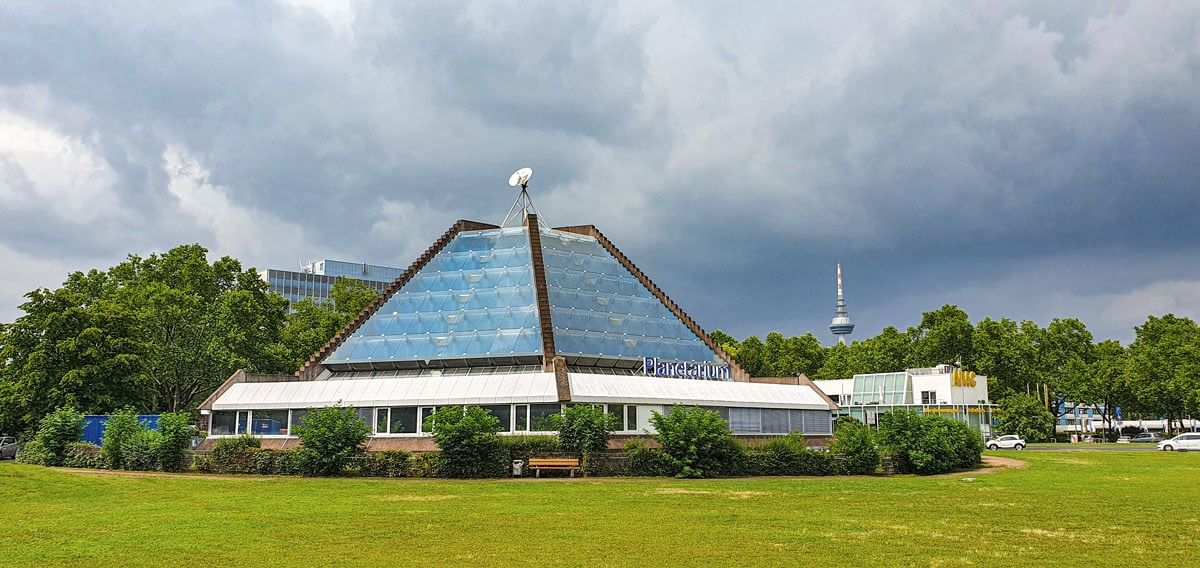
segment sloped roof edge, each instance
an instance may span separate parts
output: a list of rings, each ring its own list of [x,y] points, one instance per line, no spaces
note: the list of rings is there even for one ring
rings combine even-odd
[[[555,230],[578,234],[594,238],[625,268],[648,290],[657,298],[681,321],[715,353],[730,365],[733,380],[739,382],[750,382],[750,375],[728,354],[691,318],[656,285],[597,228],[593,225],[575,225],[555,228]]]
[[[458,220],[393,282],[339,332],[324,345],[296,374],[302,380],[314,380],[323,370],[322,361],[331,354],[375,313],[460,233],[468,231],[492,229],[500,228],[496,225],[466,220]]]

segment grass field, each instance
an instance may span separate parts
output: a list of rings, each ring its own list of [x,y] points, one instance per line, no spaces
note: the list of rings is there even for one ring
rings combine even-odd
[[[513,565],[584,566],[791,566],[812,563],[833,566],[995,566],[1018,565],[1195,566],[1200,558],[1200,453],[1076,452],[994,452],[1026,461],[1029,467],[964,477],[817,478],[696,481],[641,479],[477,481],[101,476],[7,463],[0,464],[0,566],[307,566],[328,565],[422,566]]]

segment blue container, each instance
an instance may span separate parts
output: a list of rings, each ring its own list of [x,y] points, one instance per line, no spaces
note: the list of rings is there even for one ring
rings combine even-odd
[[[102,443],[103,435],[110,416],[105,415],[85,415],[82,441],[98,445]],[[161,415],[138,415],[138,421],[149,429],[154,430],[158,430],[158,420]]]

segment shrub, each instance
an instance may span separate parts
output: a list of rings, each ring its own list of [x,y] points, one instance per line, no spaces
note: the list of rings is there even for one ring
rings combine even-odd
[[[875,444],[874,437],[871,429],[856,420],[842,420],[849,417],[840,417],[837,422],[837,426],[830,449],[833,454],[840,457],[845,473],[852,475],[870,475],[875,473],[880,463],[880,453]]]
[[[157,460],[161,471],[182,471],[190,446],[194,430],[189,423],[189,416],[184,413],[167,413],[160,416],[158,422],[158,431],[162,437],[157,448]]]
[[[550,435],[514,435],[512,436],[499,436],[502,453],[506,453],[511,461],[519,459],[528,461],[528,458],[555,455],[562,451],[558,437]]]
[[[237,437],[221,439],[215,445],[208,457],[208,468],[217,473],[255,473],[257,469],[257,463],[256,454],[260,451],[261,439],[246,434]]]
[[[558,439],[563,450],[581,455],[583,471],[587,472],[589,457],[607,451],[608,441],[612,433],[618,426],[616,415],[605,413],[602,408],[589,405],[573,405],[567,407],[563,412],[550,417],[550,423],[558,432]]]
[[[675,469],[671,462],[661,450],[649,448],[643,438],[631,438],[626,441],[624,449],[628,456],[627,460],[626,471],[629,475],[640,476],[670,476],[675,474]]]
[[[159,463],[159,450],[162,440],[160,433],[143,427],[139,430],[125,437],[120,444],[120,453],[123,461],[120,467],[124,469],[138,471],[146,471],[158,469]]]
[[[1018,393],[1006,397],[1000,401],[1001,411],[997,414],[998,422],[997,428],[1001,433],[1021,435],[1027,442],[1044,442],[1053,440],[1055,431],[1054,426],[1054,417],[1036,396],[1024,393]]]
[[[896,470],[901,473],[936,474],[973,466],[979,463],[982,449],[978,433],[969,427],[949,418],[906,410],[897,410],[880,416],[879,442],[887,453],[893,456]]]
[[[409,460],[413,455],[404,451],[384,451],[367,453],[360,461],[360,475],[367,477],[407,477],[411,475]]]
[[[83,416],[72,407],[62,407],[40,419],[34,438],[21,449],[21,462],[49,466],[62,466],[71,445],[80,441],[83,430]]]
[[[825,476],[840,473],[841,469],[839,464],[832,454],[808,449],[804,437],[799,434],[793,433],[786,436],[777,437],[755,448],[744,448],[737,473],[741,475],[760,476]]]
[[[695,478],[728,475],[736,469],[736,461],[740,453],[740,448],[732,438],[732,434],[725,422],[717,413],[700,408],[675,405],[668,414],[652,413],[651,422],[658,432],[653,436],[676,470],[676,477],[691,477]]]
[[[139,422],[137,413],[132,409],[126,408],[108,417],[101,442],[101,460],[105,467],[112,469],[124,469],[126,461],[123,452],[123,448],[129,438],[144,430],[144,426]]]
[[[67,450],[63,463],[64,466],[75,468],[87,468],[96,469],[102,467],[102,461],[100,457],[100,447],[91,443],[83,442],[77,442],[70,445]]]
[[[345,467],[349,459],[362,455],[369,430],[353,408],[336,406],[309,409],[309,413],[294,430],[304,447],[312,452],[305,459],[305,475],[329,476],[339,474]]]
[[[442,470],[443,460],[440,452],[425,452],[420,454],[415,454],[411,460],[411,473],[413,477],[429,478],[440,477],[443,475]]]
[[[440,451],[440,472],[448,477],[470,478],[502,476],[507,470],[497,430],[500,421],[487,410],[476,406],[460,407],[456,405],[439,408],[427,421],[425,429],[431,429]]]

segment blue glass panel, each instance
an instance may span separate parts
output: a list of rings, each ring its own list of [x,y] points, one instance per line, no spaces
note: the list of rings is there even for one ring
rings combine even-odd
[[[460,233],[392,297],[327,359],[329,363],[398,361],[422,359],[459,358],[469,356],[541,354],[541,343],[534,294],[529,241],[526,227]]]
[[[556,350],[561,353],[634,358],[649,356],[682,361],[715,361],[715,354],[627,270],[594,239],[558,231],[542,231],[543,254]]]

